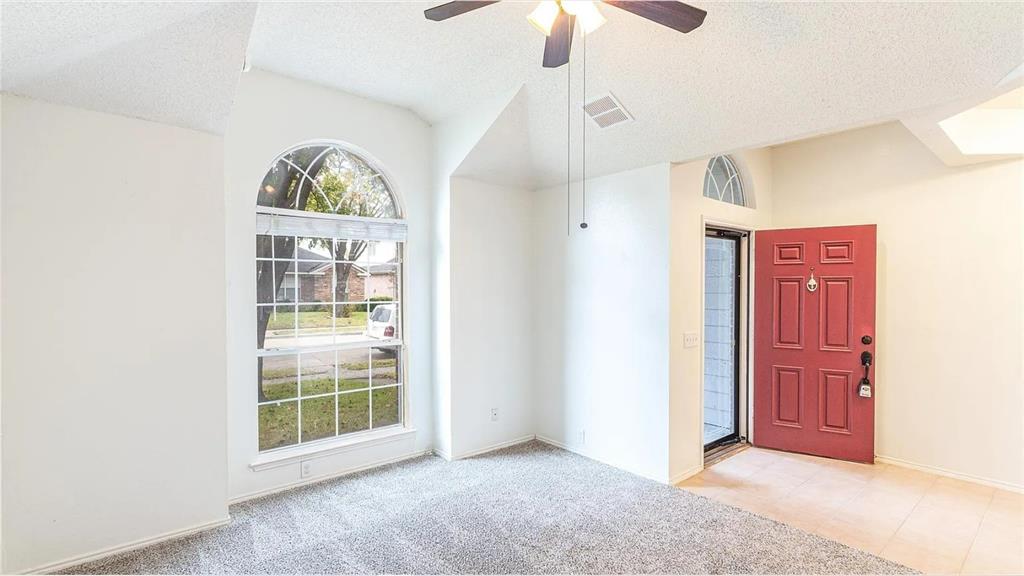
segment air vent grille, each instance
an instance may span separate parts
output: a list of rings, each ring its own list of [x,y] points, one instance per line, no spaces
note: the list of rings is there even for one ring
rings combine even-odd
[[[616,109],[604,114],[592,118],[594,121],[600,128],[606,128],[615,124],[628,121],[629,117],[620,109]]]
[[[584,108],[588,115],[592,117],[605,113],[617,108],[618,106],[614,99],[609,96],[604,96],[585,105]]]
[[[599,128],[606,129],[614,125],[634,120],[631,116],[624,108],[621,104],[612,94],[608,93],[584,104],[584,111]]]

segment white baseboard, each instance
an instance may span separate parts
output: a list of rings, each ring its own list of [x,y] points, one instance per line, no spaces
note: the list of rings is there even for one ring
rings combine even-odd
[[[1019,493],[1024,493],[1024,486],[1003,481],[951,471],[940,467],[920,464],[897,458],[879,455],[876,455],[875,461],[883,463],[916,470],[942,476],[971,482]]]
[[[537,435],[536,440],[555,447],[569,451],[584,457],[635,475],[643,477],[653,481],[665,484],[670,482],[667,478],[660,479],[646,474],[640,471],[624,467],[620,464],[610,462],[578,446],[571,445],[542,435]]]
[[[670,477],[669,484],[674,486],[699,473],[704,469],[703,462],[674,476]]]
[[[576,453],[591,458],[582,451],[565,443],[542,435],[536,435],[536,439],[541,442],[549,445],[555,447]]]
[[[418,450],[395,457],[377,460],[364,464],[317,476],[302,479],[298,481],[269,489],[249,493],[229,499],[228,504],[232,505],[246,501],[282,492],[296,488],[329,480],[374,468],[432,454],[433,450]]]
[[[446,457],[447,460],[455,460],[467,458],[506,448],[534,440],[538,437],[531,434],[511,440],[491,445],[478,449],[457,454],[450,458]],[[438,455],[445,457],[442,453]]]
[[[57,562],[20,572],[26,574],[52,573],[81,564],[98,560],[118,554],[153,545],[158,543],[183,537],[200,532],[226,525],[230,522],[230,516],[217,520],[196,525],[183,529],[172,531],[141,539],[125,544],[105,548],[95,552],[84,554]]]
[[[590,453],[585,449],[579,446],[573,445],[548,437],[537,434],[536,439],[541,442],[557,448],[572,452],[586,458],[624,470],[630,471],[605,461],[597,457]]]
[[[505,448],[536,439],[534,435],[529,435],[454,456],[435,448],[422,451],[416,451],[392,458],[378,460],[362,465],[345,469],[328,474],[304,479],[288,484],[265,490],[245,494],[229,500],[229,505],[235,504],[249,500],[262,497],[307,485],[325,481],[377,467],[407,460],[425,455],[434,454],[448,461],[470,457]]]

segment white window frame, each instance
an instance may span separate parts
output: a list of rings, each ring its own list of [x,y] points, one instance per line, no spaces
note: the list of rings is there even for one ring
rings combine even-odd
[[[396,263],[395,298],[382,304],[394,303],[396,308],[396,337],[386,339],[371,338],[326,344],[269,348],[256,348],[256,358],[295,355],[297,360],[296,397],[255,403],[257,448],[259,456],[250,466],[255,470],[269,468],[314,454],[326,455],[356,444],[365,445],[413,433],[409,420],[409,392],[407,350],[405,339],[404,275],[407,231],[405,220],[350,216],[256,206],[256,235],[296,236],[295,251],[291,258],[298,268],[298,238],[353,239],[370,242],[395,242]],[[367,388],[345,392],[338,388],[338,351],[365,349],[370,360],[373,348],[393,347],[397,349],[396,383],[373,387],[371,366],[369,369]],[[259,451],[259,406],[296,401],[297,443]],[[301,354],[335,351],[335,391],[308,396],[302,396]],[[331,437],[302,442],[302,401],[321,397],[335,397],[335,434]],[[368,428],[356,432],[339,433],[338,403],[341,395],[364,392],[369,396]],[[397,388],[399,397],[399,423],[373,428],[373,393],[388,388]],[[303,304],[299,299],[300,286],[296,285],[296,299],[286,305],[297,311]],[[332,299],[329,305],[336,306],[336,278],[332,277]],[[369,295],[364,292],[362,303],[368,304],[367,324],[369,328]],[[389,187],[397,211],[401,214],[401,206]],[[253,308],[266,307],[268,303],[256,302]],[[254,264],[259,261],[276,260],[272,258],[255,258]],[[270,307],[277,307],[275,291]],[[298,314],[296,314],[295,327],[298,341]],[[376,244],[369,244],[367,252]]]

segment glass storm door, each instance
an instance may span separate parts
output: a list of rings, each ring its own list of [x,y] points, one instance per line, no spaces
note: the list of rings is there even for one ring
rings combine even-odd
[[[703,412],[704,416],[703,434],[705,450],[739,440],[739,295],[740,235],[730,231],[707,229],[705,241],[704,284],[704,372],[703,376],[704,394]]]

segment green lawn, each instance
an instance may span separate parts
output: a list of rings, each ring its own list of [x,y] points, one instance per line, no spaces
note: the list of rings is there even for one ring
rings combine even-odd
[[[396,358],[392,358],[388,359],[373,359],[373,368],[376,369],[387,367],[395,367],[397,363]],[[341,363],[341,366],[349,370],[366,370],[370,368],[370,363],[366,361],[360,362]]]
[[[271,380],[293,376],[296,371],[294,367],[286,367],[282,368],[264,368],[262,373],[265,380]],[[345,369],[355,371],[366,370],[370,368],[370,362],[366,361],[354,361],[356,362],[341,363],[340,366]],[[332,371],[334,369],[330,366],[317,366],[304,366],[300,373],[304,376]],[[381,368],[393,368],[398,364],[395,358],[373,359],[373,367],[376,371]]]
[[[270,380],[294,376],[297,370],[293,367],[286,367],[284,368],[264,368],[262,372],[264,380]],[[303,376],[311,374],[322,373],[326,370],[321,366],[305,366],[301,372]]]
[[[299,311],[299,329],[318,328],[332,328],[332,313],[328,311]],[[286,312],[278,311],[271,315],[268,325],[268,330],[277,330],[295,328],[295,312]],[[348,317],[336,317],[337,328],[350,327],[366,327],[367,311],[352,311]]]
[[[298,402],[302,402],[302,435],[304,442],[334,436],[336,421],[340,435],[368,429],[370,420],[369,399],[373,394],[373,426],[377,428],[400,423],[400,388],[393,387],[338,395],[338,409],[336,414],[334,396],[297,400],[293,399],[259,407],[259,449],[263,450],[296,444],[298,440]],[[270,399],[294,397],[295,382],[290,382],[290,392],[275,387],[287,387],[289,382],[264,386],[269,398],[273,387],[278,395]],[[358,380],[344,380],[339,383],[342,390],[365,388],[368,383]],[[304,381],[304,391],[308,394],[324,385],[320,380]]]
[[[297,384],[295,380],[272,383],[263,385],[264,394],[267,400],[290,400],[296,397]],[[304,379],[302,383],[302,396],[310,396],[334,392],[334,378]],[[339,381],[339,391],[345,391],[369,388],[369,379],[343,379]],[[389,379],[389,383],[393,383],[393,379]]]

